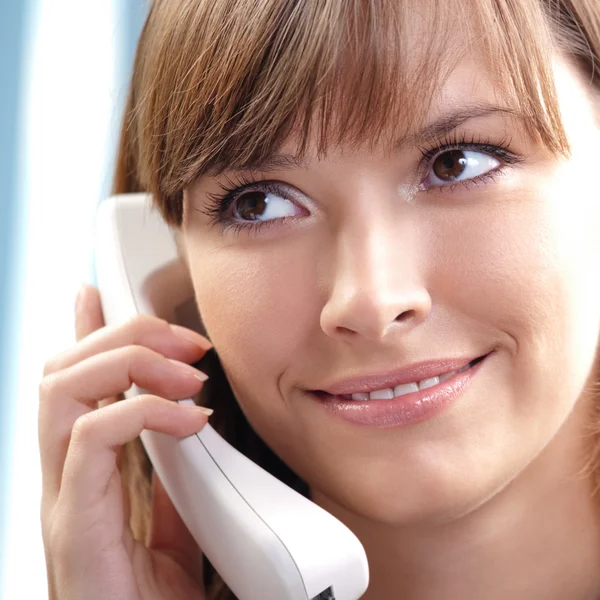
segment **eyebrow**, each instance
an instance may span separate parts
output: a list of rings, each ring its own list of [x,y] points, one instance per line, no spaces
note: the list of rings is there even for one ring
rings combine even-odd
[[[442,115],[434,121],[426,125],[416,132],[410,132],[398,139],[393,146],[395,153],[399,153],[409,148],[414,148],[429,141],[442,138],[469,120],[488,116],[499,113],[507,115],[518,120],[525,120],[525,116],[512,108],[504,106],[500,106],[482,102],[463,104],[460,108]],[[267,171],[300,169],[307,170],[309,166],[309,161],[293,155],[278,152],[263,160],[245,166],[241,171],[254,171],[263,172]]]
[[[433,122],[425,126],[417,132],[410,133],[403,137],[395,143],[394,147],[396,152],[400,152],[406,148],[410,147],[412,148],[431,140],[441,138],[447,135],[464,123],[472,119],[484,117],[499,113],[507,115],[518,120],[524,120],[525,116],[510,107],[500,106],[480,102],[464,105],[459,109],[443,115]]]

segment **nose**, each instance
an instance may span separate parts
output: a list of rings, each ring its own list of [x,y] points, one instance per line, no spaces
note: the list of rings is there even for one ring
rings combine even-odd
[[[363,339],[381,342],[390,336],[408,332],[426,320],[431,311],[432,301],[424,282],[423,270],[417,257],[422,256],[418,234],[409,227],[402,227],[402,231],[394,230],[389,226],[377,229],[364,227],[339,237],[334,260],[330,265],[334,275],[325,279],[332,283],[327,300],[321,312],[320,326],[329,337],[347,342]]]

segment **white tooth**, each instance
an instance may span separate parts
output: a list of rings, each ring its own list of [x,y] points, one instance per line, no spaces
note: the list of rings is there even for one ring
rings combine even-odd
[[[374,391],[369,393],[370,400],[389,400],[394,398],[394,392],[391,388],[389,389],[380,390]]]
[[[394,395],[395,397],[399,396],[418,391],[418,387],[417,383],[411,383],[407,384],[402,384],[395,386],[394,391]]]
[[[431,378],[420,381],[418,385],[420,390],[425,389],[431,387],[438,384],[439,382],[439,377],[435,377]]]
[[[439,376],[439,381],[440,383],[445,381],[449,379],[457,373],[457,371],[453,371]]]
[[[351,396],[353,400],[358,400],[362,401],[369,400],[369,393],[355,393],[351,395]]]

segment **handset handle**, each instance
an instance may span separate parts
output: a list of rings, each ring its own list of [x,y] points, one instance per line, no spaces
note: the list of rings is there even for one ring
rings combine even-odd
[[[356,536],[336,518],[259,467],[225,441],[207,424],[200,433],[181,439],[145,430],[140,437],[149,457],[177,511],[207,557],[240,600],[303,600],[326,598],[334,600],[356,600],[362,596],[368,585],[368,566],[365,551]],[[160,217],[151,207],[151,198],[144,193],[110,197],[100,205],[98,212],[96,247],[96,273],[106,324],[122,322],[139,313],[151,314],[190,327],[190,306],[195,307],[193,288],[186,269],[179,257],[172,233]],[[136,386],[132,386],[126,397],[144,392]],[[199,319],[192,327],[204,333]],[[188,399],[180,403],[194,403]]]

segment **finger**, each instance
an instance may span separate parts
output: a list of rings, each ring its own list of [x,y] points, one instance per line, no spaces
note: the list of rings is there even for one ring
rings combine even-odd
[[[105,325],[99,297],[97,290],[93,286],[85,285],[79,290],[76,301],[75,312],[75,322],[76,340],[79,341]]]
[[[91,510],[103,502],[115,474],[115,453],[116,449],[137,438],[144,429],[150,430],[181,438],[197,432],[207,423],[208,416],[202,407],[183,405],[149,394],[144,394],[127,401],[110,405],[84,415],[78,419],[74,426],[64,466],[63,485],[60,491],[60,500],[63,508],[72,516]]]
[[[199,585],[203,586],[203,571],[202,552],[198,545],[179,515],[171,501],[157,474],[153,471],[152,480],[152,512],[151,527],[148,542],[148,548],[155,550],[159,550],[167,554],[183,567],[186,571]]]
[[[58,354],[46,362],[44,369],[44,376],[48,375],[77,363],[90,356],[116,348],[131,345],[146,345],[152,347],[164,355],[185,362],[196,362],[213,346],[206,338],[191,330],[174,324],[169,324],[164,320],[151,315],[139,314],[123,324],[106,326],[91,332],[73,347]],[[98,303],[97,290],[89,285],[84,298],[91,296],[90,305],[93,319],[97,318]]]
[[[74,423],[82,416],[94,410],[97,399],[119,394],[129,389],[133,383],[150,392],[172,400],[189,398],[198,392],[207,376],[189,365],[170,360],[148,348],[137,346],[114,349],[94,356],[45,378],[40,387],[40,405],[38,415],[38,434],[42,468],[42,482],[44,494],[50,498],[56,497],[60,488],[63,465]],[[129,400],[117,404],[128,404]]]
[[[101,306],[98,292],[93,286],[83,285],[79,291],[76,299],[75,308],[75,322],[76,340],[80,341],[95,331],[105,326],[104,318]],[[99,402],[93,407],[103,406],[117,401],[122,399],[122,393],[121,395],[97,400]],[[120,461],[120,455],[118,460]]]

